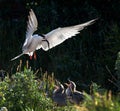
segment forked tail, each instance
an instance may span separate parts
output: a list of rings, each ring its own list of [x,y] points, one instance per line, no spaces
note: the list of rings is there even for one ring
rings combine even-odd
[[[24,54],[25,53],[21,53],[21,54],[17,56],[10,60],[12,61],[18,58]]]

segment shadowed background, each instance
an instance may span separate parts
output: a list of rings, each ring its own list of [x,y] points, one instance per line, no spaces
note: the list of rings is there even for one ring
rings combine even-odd
[[[93,81],[109,89],[117,90],[115,85],[108,81],[108,79],[114,81],[113,76],[118,78],[114,69],[115,67],[115,62],[117,58],[117,54],[120,48],[120,21],[119,23],[120,17],[120,0],[91,0],[93,1],[87,0],[44,0],[25,0],[27,1],[21,0],[1,0],[0,3],[0,68],[11,74],[15,72],[18,65],[20,58],[23,62],[23,66],[26,65],[26,61],[29,60],[29,67],[30,65],[34,71],[41,68],[43,72],[47,71],[51,74],[53,71],[56,78],[62,81],[66,81],[68,77],[69,78],[76,82],[77,85],[82,88],[88,88],[89,84]],[[93,26],[89,26],[85,29],[78,35],[68,40],[52,49],[47,52],[40,50],[36,51],[37,55],[37,60],[30,60],[27,54],[14,61],[10,63],[10,59],[17,55],[21,53],[22,46],[25,39],[25,36],[29,11],[32,7],[38,19],[39,24],[38,29],[35,33],[46,33],[58,27],[62,27],[74,25],[82,23],[98,17],[99,18]]]

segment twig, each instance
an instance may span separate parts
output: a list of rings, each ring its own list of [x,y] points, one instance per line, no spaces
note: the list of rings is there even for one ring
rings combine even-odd
[[[117,81],[117,80],[113,75],[107,65],[105,66],[107,70],[114,80]]]
[[[109,79],[107,80],[116,86],[116,87],[120,88],[116,83]]]

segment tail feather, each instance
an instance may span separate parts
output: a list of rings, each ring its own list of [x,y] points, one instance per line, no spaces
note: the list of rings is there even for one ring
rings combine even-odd
[[[12,61],[18,58],[24,54],[25,53],[22,53],[12,59],[10,60]]]

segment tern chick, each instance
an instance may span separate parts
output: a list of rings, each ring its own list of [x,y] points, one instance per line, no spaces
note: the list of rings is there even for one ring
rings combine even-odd
[[[57,85],[55,85],[55,88],[53,92],[53,101],[59,106],[65,106],[66,104],[66,98],[64,86],[60,83]]]
[[[65,83],[67,86],[67,88],[65,92],[67,97],[71,103],[78,104],[79,106],[80,102],[82,102],[84,100],[84,96],[82,92],[76,90],[76,85],[73,81],[69,80],[69,84]]]

